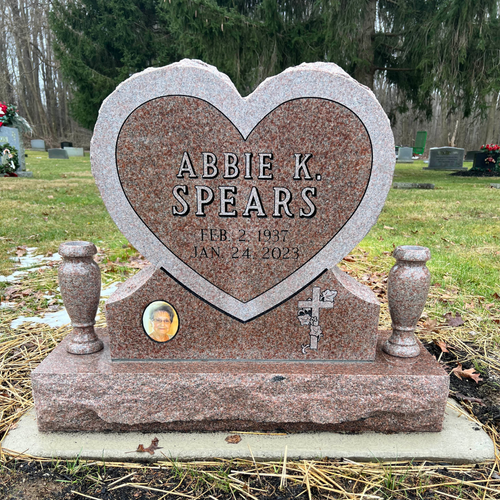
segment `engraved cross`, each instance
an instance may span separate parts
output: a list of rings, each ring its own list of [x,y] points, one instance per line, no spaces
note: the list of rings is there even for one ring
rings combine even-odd
[[[301,308],[312,309],[312,317],[316,325],[320,324],[319,323],[320,308],[333,308],[334,304],[333,302],[321,301],[320,298],[320,287],[313,287],[312,300],[308,299],[304,301],[298,301],[298,307]]]

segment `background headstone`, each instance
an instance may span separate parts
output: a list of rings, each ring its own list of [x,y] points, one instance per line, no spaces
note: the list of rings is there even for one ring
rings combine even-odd
[[[431,148],[429,152],[429,162],[428,167],[424,167],[424,169],[435,170],[451,170],[453,171],[468,170],[463,167],[464,157],[464,148],[444,147],[440,147],[438,148]]]
[[[49,149],[48,151],[48,155],[49,159],[69,159],[68,153],[63,149],[59,149],[55,148],[53,149]]]
[[[25,153],[24,146],[17,128],[11,127],[2,126],[0,129],[0,145],[8,143],[15,147],[18,151],[18,155],[20,167],[16,172],[18,175],[22,172],[26,172],[26,166]]]
[[[393,189],[434,189],[436,185],[429,183],[412,183],[398,182],[394,182],[392,186]]]
[[[45,142],[44,140],[38,139],[34,139],[36,140],[31,140],[31,149],[35,151],[46,151]]]
[[[83,148],[69,147],[64,147],[64,150],[67,152],[68,156],[73,157],[80,156],[84,156],[84,150]]]
[[[475,155],[478,153],[481,153],[481,151],[477,150],[470,150],[469,152],[468,150],[465,156],[464,162],[474,162]]]
[[[397,161],[399,163],[413,163],[413,148],[409,147],[400,147],[399,149]]]
[[[72,142],[64,141],[62,142],[61,143],[61,148],[64,149],[66,147],[73,147],[73,143]]]

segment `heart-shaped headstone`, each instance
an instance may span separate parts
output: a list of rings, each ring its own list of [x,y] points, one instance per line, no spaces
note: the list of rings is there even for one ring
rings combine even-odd
[[[394,164],[394,143],[387,118],[372,93],[332,64],[302,65],[266,81],[249,97],[242,99],[229,80],[214,68],[195,61],[183,61],[167,67],[143,72],[124,82],[103,104],[92,142],[93,172],[108,210],[122,232],[139,251],[199,297],[241,321],[248,321],[285,301],[343,258],[367,233],[378,217],[391,183]]]

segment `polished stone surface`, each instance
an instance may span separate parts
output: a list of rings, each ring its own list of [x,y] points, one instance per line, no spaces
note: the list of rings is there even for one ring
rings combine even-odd
[[[327,272],[292,298],[263,315],[244,324],[200,300],[170,277],[160,268],[151,266],[144,269],[117,289],[106,303],[106,318],[110,336],[111,359],[237,359],[288,360],[373,360],[375,356],[379,314],[379,303],[374,293],[366,286],[360,284],[336,267]],[[149,304],[155,301],[165,301],[175,308],[179,318],[179,330],[176,336],[168,342],[160,343],[151,339],[143,327],[143,314]],[[315,292],[318,296],[317,306],[318,328],[311,327],[312,303]],[[313,334],[320,328],[320,336],[315,346]]]
[[[401,359],[384,354],[379,347],[389,334],[381,331],[375,362],[352,362],[228,361],[173,361],[111,362],[108,338],[100,331],[105,347],[103,351],[85,356],[67,354],[64,341],[33,371],[32,380],[39,430],[44,432],[67,431],[229,431],[233,429],[271,431],[358,431],[398,432],[441,431],[450,378],[425,348],[417,358]]]

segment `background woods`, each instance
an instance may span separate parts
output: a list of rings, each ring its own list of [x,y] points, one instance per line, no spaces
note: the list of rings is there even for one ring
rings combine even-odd
[[[33,138],[43,138],[49,146],[54,145],[63,139],[88,145],[91,132],[80,127],[70,115],[69,104],[72,98],[71,84],[63,80],[59,65],[53,52],[54,38],[48,24],[48,14],[51,2],[35,0],[0,0],[0,23],[2,27],[0,34],[0,101],[17,104],[20,114],[32,125],[34,132]]]
[[[319,60],[335,62],[362,83],[372,88],[391,119],[397,144],[412,145],[417,130],[428,130],[427,147],[449,145],[475,150],[483,143],[500,141],[500,115],[497,108],[500,88],[500,29],[497,0],[119,0],[0,0],[0,19],[3,29],[0,35],[0,101],[15,103],[34,129],[34,137],[45,139],[50,146],[63,139],[87,148],[101,102],[121,81],[149,66],[163,66],[187,57],[202,59],[228,74],[243,95],[247,95],[264,79],[297,64]]]

